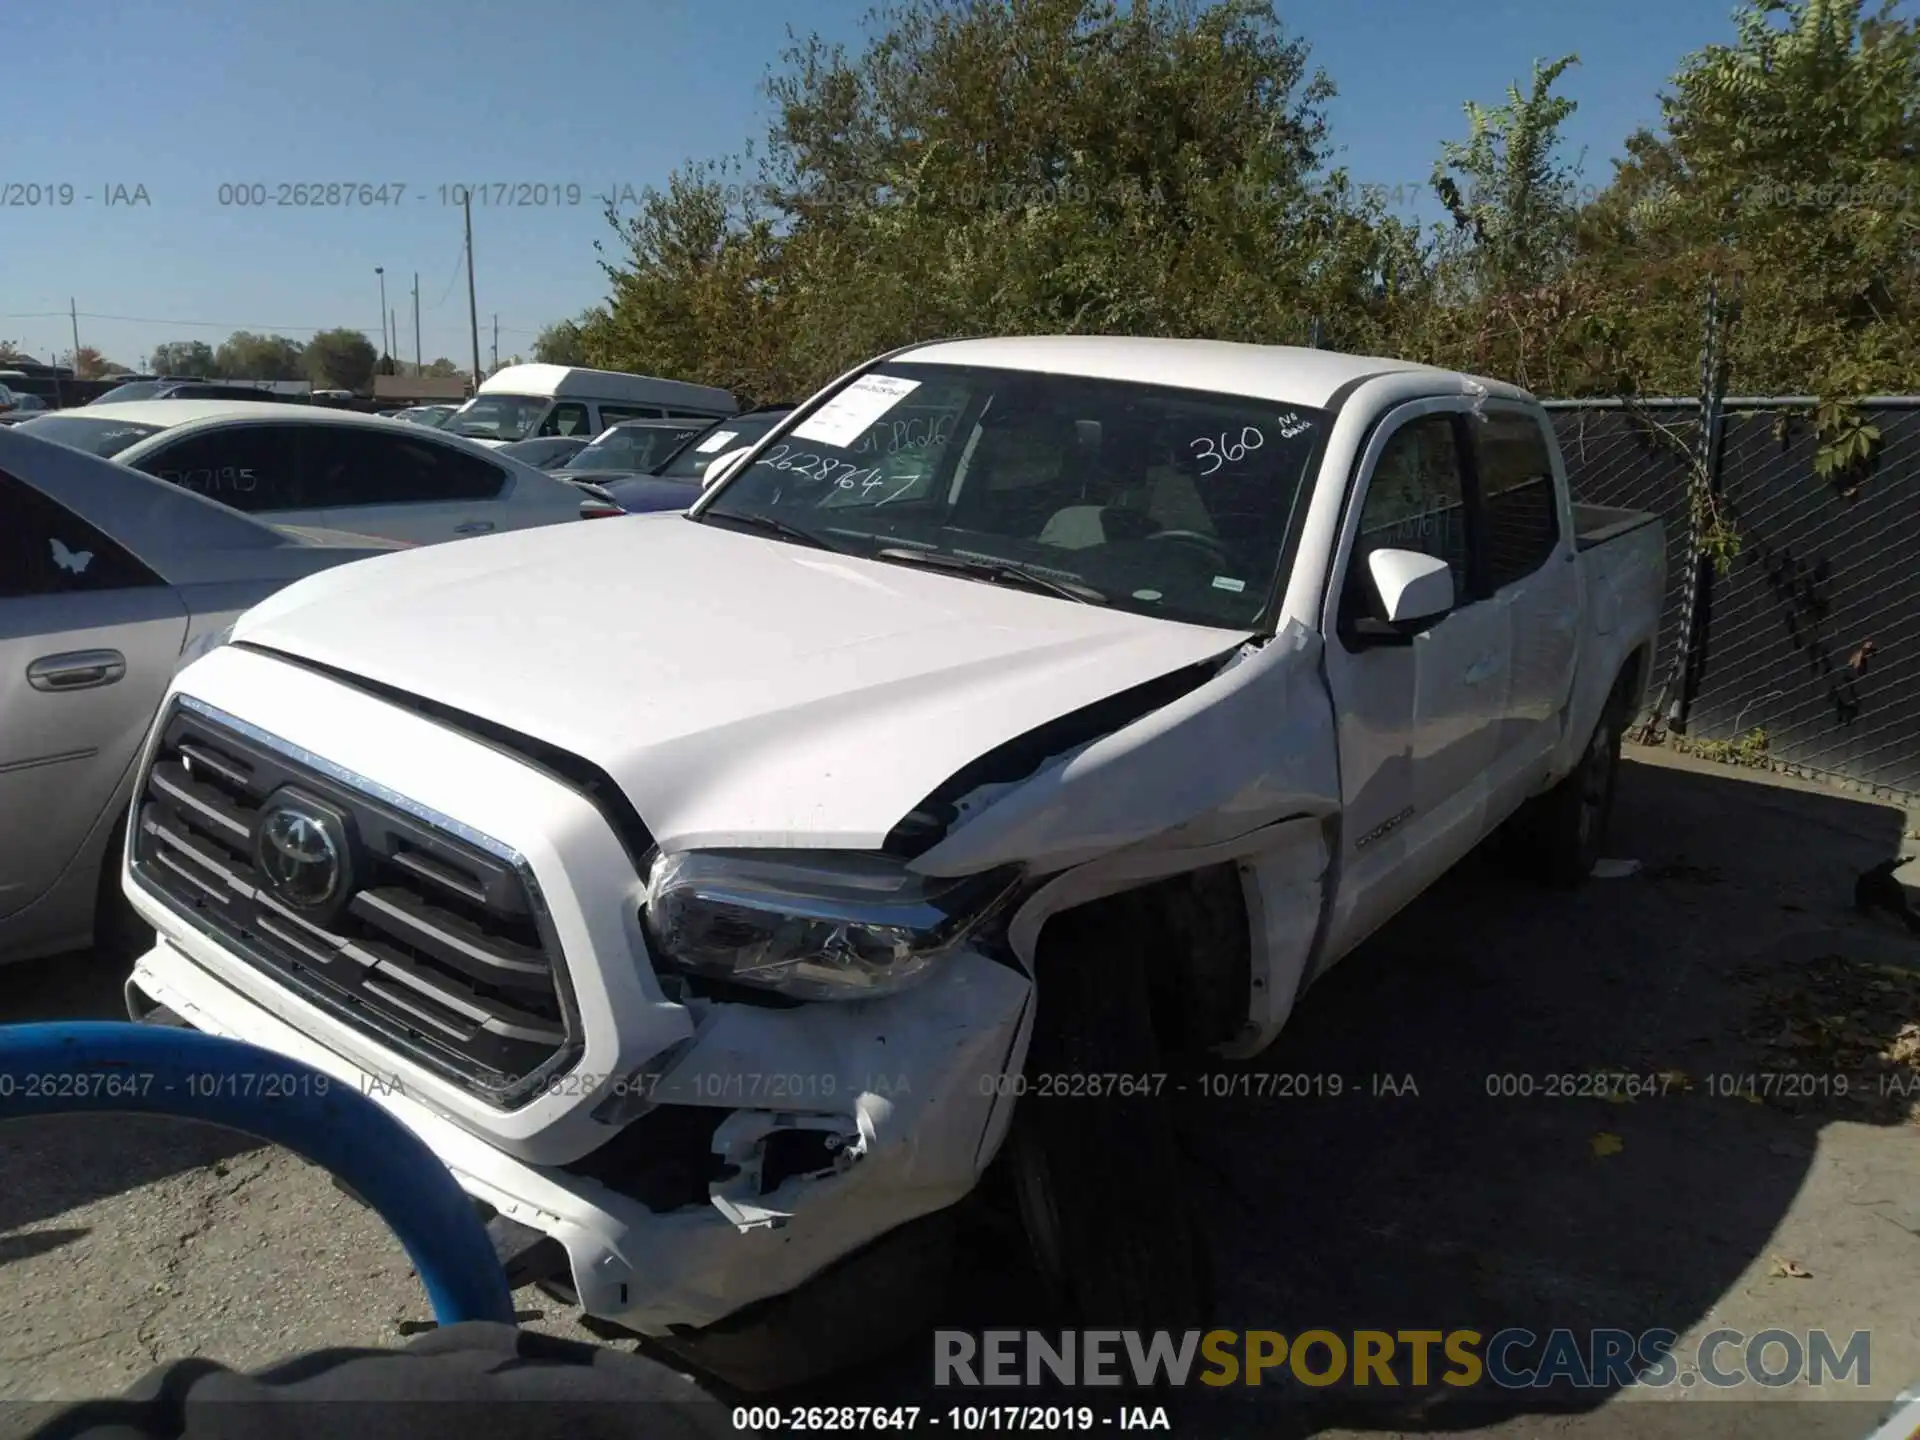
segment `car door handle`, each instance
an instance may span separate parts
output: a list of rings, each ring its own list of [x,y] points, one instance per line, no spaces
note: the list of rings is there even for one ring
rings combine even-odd
[[[487,521],[473,521],[456,526],[454,533],[464,535],[481,534],[491,532],[496,528],[495,522]]]
[[[1470,664],[1464,673],[1464,683],[1470,686],[1475,686],[1483,683],[1497,673],[1500,668],[1500,656],[1496,653],[1490,652],[1479,657]]]
[[[101,687],[119,681],[126,672],[125,656],[116,650],[92,650],[51,655],[32,661],[25,672],[31,687],[44,692],[58,692]]]

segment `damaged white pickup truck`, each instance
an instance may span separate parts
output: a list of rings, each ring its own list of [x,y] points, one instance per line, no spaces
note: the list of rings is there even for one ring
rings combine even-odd
[[[1187,1220],[1165,1076],[1186,1055],[1251,1056],[1273,1041],[1304,988],[1497,828],[1543,880],[1577,882],[1600,853],[1624,726],[1649,680],[1663,584],[1664,538],[1653,516],[1573,505],[1548,419],[1524,391],[1442,370],[1312,350],[1150,339],[1028,338],[931,343],[886,356],[819,393],[730,468],[690,513],[514,534],[364,561],[296,584],[244,615],[225,644],[181,672],[152,733],[126,855],[126,891],[159,934],[126,989],[132,1015],[231,1035],[301,1059],[370,1093],[426,1140],[484,1209],[513,1279],[543,1285],[742,1384],[773,1384],[854,1360],[903,1334],[947,1250],[943,1221],[992,1172],[1016,1203],[1040,1267],[1079,1323],[1181,1329],[1204,1318],[1205,1250]]]

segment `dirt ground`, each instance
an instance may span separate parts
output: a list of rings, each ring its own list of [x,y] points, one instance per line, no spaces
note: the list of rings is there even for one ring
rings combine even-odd
[[[1313,990],[1276,1046],[1246,1072],[1341,1077],[1342,1095],[1287,1099],[1254,1080],[1235,1098],[1184,1097],[1185,1141],[1218,1272],[1220,1326],[1246,1330],[1670,1328],[1682,1361],[1714,1329],[1871,1332],[1870,1383],[1721,1390],[1699,1385],[1540,1398],[1523,1391],[1313,1392],[1283,1384],[1164,1401],[1179,1434],[1352,1437],[1446,1433],[1507,1437],[1865,1436],[1887,1398],[1920,1375],[1920,1082],[1920,961],[1916,938],[1853,910],[1855,876],[1912,844],[1913,816],[1879,802],[1654,751],[1630,749],[1610,849],[1642,868],[1565,895],[1531,890],[1476,856]],[[292,1156],[194,1125],[93,1116],[0,1129],[0,1401],[46,1401],[112,1393],[161,1361],[199,1354],[247,1368],[319,1346],[399,1344],[430,1317],[403,1254],[377,1221]],[[942,1322],[960,1328],[1042,1326],[1033,1280],[1015,1246],[987,1231],[972,1235]],[[77,955],[6,971],[0,1021],[119,1016],[119,975]],[[804,1398],[945,1408],[962,1397],[928,1388],[930,1336],[905,1337],[901,1353]],[[1640,1076],[1659,1092],[1626,1101],[1551,1095],[1555,1077],[1594,1072]],[[585,1338],[559,1306],[529,1290],[521,1295],[526,1325]],[[32,1407],[0,1406],[4,1430],[23,1427]]]

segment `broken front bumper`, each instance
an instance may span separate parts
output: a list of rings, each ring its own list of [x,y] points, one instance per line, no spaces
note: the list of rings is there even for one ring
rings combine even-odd
[[[1012,1104],[1002,1078],[1024,1054],[1030,984],[1023,975],[967,950],[951,956],[920,986],[887,1000],[781,1009],[715,1004],[660,1088],[696,1102],[671,1108],[703,1129],[710,1112],[709,1160],[715,1173],[702,1200],[638,1199],[587,1173],[592,1164],[538,1165],[510,1156],[424,1106],[389,1078],[366,1072],[211,974],[188,953],[206,942],[194,934],[161,941],[140,959],[128,984],[130,1012],[143,1019],[158,1005],[197,1029],[237,1038],[304,1062],[371,1097],[423,1139],[470,1195],[507,1220],[554,1239],[565,1249],[574,1291],[584,1311],[649,1335],[712,1324],[757,1301],[789,1293],[826,1266],[907,1222],[952,1204],[971,1189],[1003,1139]],[[774,1137],[802,1138],[798,1150]],[[286,996],[289,1016],[302,1003]],[[648,1116],[629,1132],[644,1135]]]

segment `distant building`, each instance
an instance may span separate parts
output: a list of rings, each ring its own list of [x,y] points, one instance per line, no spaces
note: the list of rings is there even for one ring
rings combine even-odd
[[[397,375],[376,375],[374,379],[373,397],[378,402],[397,406],[427,403],[461,402],[469,397],[470,387],[467,378]]]

